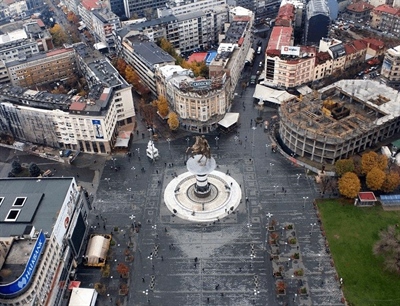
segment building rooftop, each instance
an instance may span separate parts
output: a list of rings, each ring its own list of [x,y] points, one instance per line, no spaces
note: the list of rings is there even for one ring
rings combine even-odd
[[[191,54],[187,61],[188,63],[197,62],[201,62],[205,61],[206,58],[208,53],[204,52],[197,52],[199,53],[195,53]]]
[[[271,32],[269,41],[267,47],[266,51],[275,50],[281,50],[282,45],[283,46],[291,46],[292,44],[292,37],[293,31],[292,27],[290,27],[274,26]]]
[[[17,60],[5,63],[7,67],[12,67],[17,65],[21,65],[22,62],[27,63],[36,61],[44,58],[48,58],[52,56],[54,56],[65,53],[71,53],[72,56],[74,50],[71,48],[64,48],[60,49],[56,49],[45,53],[41,53],[35,54],[30,57],[25,58],[22,60]]]
[[[383,4],[378,6],[373,9],[374,12],[390,14],[391,15],[396,15],[400,13],[400,9],[399,8],[395,8],[387,4]]]
[[[0,35],[0,44],[2,44],[14,41],[28,38],[28,36],[24,29],[17,29],[19,30],[15,30],[6,34]]]
[[[91,11],[93,9],[97,9],[102,7],[101,1],[97,0],[82,0],[80,1],[82,5],[86,10]]]
[[[231,22],[229,27],[227,31],[226,32],[225,37],[222,41],[222,43],[226,43],[239,44],[239,42],[240,38],[244,36],[246,29],[248,25],[248,21],[235,21]]]
[[[22,236],[27,226],[33,226],[40,231],[51,233],[57,217],[71,184],[76,183],[74,178],[9,178],[5,179],[0,179],[0,198],[1,202],[0,209],[0,227],[1,237]]]
[[[159,47],[153,42],[144,40],[140,40],[137,36],[131,36],[126,38],[131,44],[135,54],[141,58],[147,65],[147,66],[152,67],[157,64],[168,63],[175,62],[175,59],[170,55]]]
[[[317,15],[324,15],[329,17],[329,8],[325,0],[310,0],[307,5],[308,18],[310,18]]]
[[[316,97],[314,93],[303,96],[300,101],[294,100],[282,105],[280,110],[282,118],[288,120],[297,125],[299,130],[304,130],[308,133],[314,133],[320,137],[328,137],[330,142],[337,138],[341,142],[347,139],[352,139],[357,135],[361,135],[380,125],[392,120],[400,115],[400,109],[398,106],[400,99],[397,91],[389,87],[374,80],[341,80],[319,90],[322,99]]]
[[[184,21],[193,19],[203,17],[201,16],[205,16],[205,13],[201,10],[197,10],[199,11],[189,12],[191,13],[182,14],[175,16],[177,21]]]
[[[363,12],[372,10],[374,7],[374,6],[366,2],[362,1],[358,2],[354,2],[347,6],[346,8],[348,11],[357,12]]]

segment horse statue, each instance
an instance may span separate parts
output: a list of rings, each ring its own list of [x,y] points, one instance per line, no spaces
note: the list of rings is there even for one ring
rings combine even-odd
[[[200,163],[204,156],[206,160],[211,158],[211,155],[210,146],[204,135],[201,136],[194,136],[196,137],[196,141],[194,145],[190,147],[187,148],[186,153],[187,154],[191,149],[191,157],[194,158],[194,156],[199,154],[202,155],[199,160],[198,162]]]

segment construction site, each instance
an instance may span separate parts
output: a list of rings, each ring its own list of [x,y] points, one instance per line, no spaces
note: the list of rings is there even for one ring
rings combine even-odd
[[[392,136],[400,131],[400,101],[399,92],[385,85],[373,80],[341,80],[329,86],[300,97],[287,101],[280,106],[280,115],[281,119],[279,133],[283,143],[294,153],[309,160],[325,164],[334,164],[337,160],[349,157],[379,143]]]

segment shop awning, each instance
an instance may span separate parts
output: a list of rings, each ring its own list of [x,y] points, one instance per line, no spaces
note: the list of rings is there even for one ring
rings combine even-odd
[[[296,97],[295,96],[283,90],[279,90],[264,86],[260,84],[257,84],[256,87],[255,91],[253,95],[253,98],[259,99],[260,101],[274,103],[279,105],[284,102],[292,99]]]
[[[239,113],[226,113],[224,117],[221,121],[218,122],[218,124],[225,128],[229,128],[230,127],[236,123],[238,122],[239,117]]]

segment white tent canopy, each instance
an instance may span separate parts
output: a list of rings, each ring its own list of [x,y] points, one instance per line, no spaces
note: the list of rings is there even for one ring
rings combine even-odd
[[[73,288],[68,306],[94,306],[96,303],[98,293],[95,289],[85,288]]]
[[[218,122],[218,124],[225,128],[229,128],[230,127],[238,121],[239,117],[239,113],[226,113],[223,119]]]
[[[297,98],[293,95],[288,93],[288,92],[271,88],[258,84],[257,83],[255,91],[253,95],[253,98],[259,99],[261,101],[274,103],[279,105],[283,102],[288,101],[294,98]]]
[[[95,235],[90,238],[88,246],[86,256],[88,265],[97,265],[100,263],[105,262],[110,243],[111,237],[106,235],[106,237],[101,235]]]

